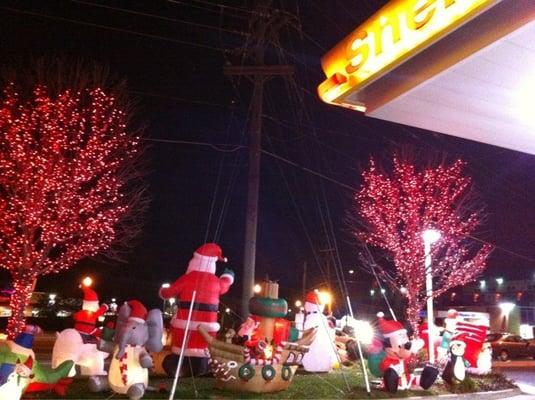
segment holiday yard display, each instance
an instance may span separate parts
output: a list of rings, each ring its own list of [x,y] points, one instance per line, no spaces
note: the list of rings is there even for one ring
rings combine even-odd
[[[300,340],[297,330],[290,327],[290,322],[283,318],[287,312],[287,304],[285,300],[278,298],[278,283],[267,281],[262,284],[261,294],[250,299],[249,306],[250,316],[239,331],[248,335],[243,345],[230,344],[213,338],[209,331],[201,324],[198,329],[209,345],[210,367],[216,381],[216,388],[237,392],[253,392],[257,393],[274,392],[286,389],[290,384],[297,368],[316,335],[316,329],[311,329],[302,333]]]
[[[370,160],[369,168],[363,173],[363,185],[355,197],[359,223],[355,233],[358,239],[388,252],[394,264],[394,274],[382,273],[381,278],[394,277],[387,282],[394,288],[398,288],[407,301],[406,315],[413,328],[417,329],[418,312],[423,309],[427,299],[425,287],[426,275],[422,234],[427,229],[439,230],[442,238],[434,244],[431,252],[433,263],[430,272],[432,276],[432,297],[437,297],[453,287],[466,284],[474,280],[484,269],[492,247],[487,244],[478,247],[471,237],[480,225],[482,210],[475,207],[469,195],[471,191],[471,179],[463,173],[465,162],[458,160],[451,164],[443,164],[418,170],[414,164],[395,155],[392,162],[392,173],[382,172],[374,159]]]
[[[153,309],[148,312],[142,303],[137,300],[131,300],[120,307],[112,343],[102,338],[99,343],[99,347],[102,351],[113,353],[107,377],[95,376],[89,378],[90,389],[96,393],[110,387],[115,393],[127,395],[130,399],[135,400],[142,398],[148,385],[148,370],[153,367],[153,362],[149,352],[159,352],[163,347],[162,339],[163,329],[162,312],[158,309]]]
[[[74,324],[74,329],[66,329],[58,333],[56,339],[52,352],[52,367],[56,367],[66,360],[71,360],[80,367],[80,374],[83,376],[97,376],[106,375],[104,368],[104,362],[109,354],[98,350],[97,345],[101,332],[96,326],[98,318],[104,315],[108,308],[106,304],[99,305],[97,293],[92,288],[85,286],[81,286],[84,293],[82,305],[82,309],[73,314]],[[74,365],[68,376],[76,376],[76,371]]]
[[[41,332],[40,328],[35,326],[27,325],[21,333],[13,340],[8,339],[5,343],[0,344],[0,382],[5,382],[9,376],[20,376],[20,369],[16,373],[17,362],[21,362],[31,364],[31,375],[26,376],[21,376],[21,380],[17,383],[23,382],[22,393],[53,391],[60,396],[65,394],[72,380],[67,377],[73,365],[73,361],[67,360],[62,363],[55,368],[50,368],[38,362],[35,358],[35,354],[32,348],[35,335]],[[31,363],[26,361],[31,360]]]
[[[485,375],[490,373],[492,368],[492,349],[490,343],[484,342],[482,346],[481,350],[477,358],[476,365],[474,366],[469,366],[467,370],[469,373],[477,375]]]
[[[305,312],[304,330],[313,328],[317,329],[317,333],[315,339],[310,345],[309,351],[304,356],[302,362],[304,369],[309,372],[329,372],[338,361],[338,357],[335,344],[335,333],[333,328],[331,328],[327,319],[323,312],[325,305],[321,303],[318,290],[307,293],[304,306]]]
[[[206,357],[207,343],[198,331],[198,326],[202,324],[206,330],[214,337],[220,328],[217,318],[219,303],[219,297],[227,292],[234,281],[234,273],[227,268],[219,278],[215,274],[217,261],[228,261],[222,255],[222,249],[215,243],[206,243],[200,247],[193,253],[193,257],[189,262],[186,273],[179,278],[167,288],[161,288],[159,294],[162,299],[176,298],[178,302],[178,309],[172,319],[172,352],[179,355],[183,350],[185,356],[194,357]],[[181,349],[188,317],[188,313],[194,290],[196,293],[196,297],[190,327],[190,331],[186,349]]]
[[[444,322],[444,328],[441,340],[435,343],[438,364],[444,367],[444,380],[451,383],[455,378],[458,382],[464,380],[465,373],[465,369],[476,374],[488,374],[491,370],[491,359],[488,348],[485,344],[488,328],[485,326],[476,324],[466,321],[461,318],[456,310],[450,309]],[[421,338],[426,342],[426,350],[427,348],[428,334],[427,323],[422,323],[419,329]]]
[[[385,389],[391,393],[395,393],[399,390],[406,390],[418,385],[424,389],[428,389],[435,381],[439,372],[437,368],[429,365],[425,366],[420,376],[417,376],[409,370],[409,364],[415,356],[418,351],[423,348],[424,343],[422,339],[409,340],[406,330],[400,322],[393,320],[385,320],[382,312],[378,314],[378,326],[383,338],[382,346],[375,342],[368,346],[367,350],[369,355],[368,360],[370,372],[376,376],[382,377]]]
[[[444,381],[451,384],[454,379],[459,382],[465,381],[466,373],[466,368],[470,366],[467,360],[464,359],[466,348],[466,343],[460,340],[452,340],[449,345],[449,359],[446,365],[442,374]]]
[[[0,400],[18,400],[20,399],[25,388],[33,377],[32,370],[33,364],[33,360],[30,356],[24,364],[17,360],[12,372],[7,376],[6,380],[0,383]]]
[[[124,101],[119,87],[110,88],[96,71],[79,72],[84,69],[82,65],[57,66],[53,63],[46,71],[34,69],[16,71],[16,77],[1,88],[0,107],[0,266],[10,272],[14,289],[10,301],[11,316],[6,331],[11,339],[24,328],[24,312],[39,276],[62,271],[74,265],[78,260],[110,249],[117,237],[122,243],[138,231],[133,223],[144,198],[137,184],[140,176],[136,166],[140,148],[139,139],[131,134],[130,109]]]
[[[455,309],[451,309],[447,311],[447,316],[444,321],[444,328],[442,334],[442,338],[440,344],[437,349],[437,357],[439,361],[443,359],[447,358],[448,354],[450,350],[450,343],[455,331],[458,319],[459,319],[458,313]],[[426,343],[427,349],[429,348]]]
[[[82,309],[73,314],[74,324],[74,329],[78,331],[82,335],[86,336],[88,341],[93,341],[93,338],[96,338],[100,336],[100,331],[96,326],[99,317],[103,316],[108,309],[108,305],[103,303],[99,305],[99,301],[97,293],[92,288],[85,286],[81,286],[84,293],[82,305]]]

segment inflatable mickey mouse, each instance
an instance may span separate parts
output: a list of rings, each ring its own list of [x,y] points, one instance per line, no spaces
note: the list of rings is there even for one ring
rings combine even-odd
[[[423,341],[419,339],[410,340],[407,334],[407,331],[400,322],[392,320],[385,320],[383,312],[377,313],[378,319],[378,326],[384,338],[383,345],[384,357],[380,363],[379,368],[383,375],[384,386],[390,393],[396,393],[398,389],[404,390],[408,389],[414,384],[418,384],[424,389],[428,389],[436,380],[439,372],[437,368],[429,365],[424,368],[420,377],[415,376],[408,371],[408,364],[410,360],[419,350],[423,348]]]

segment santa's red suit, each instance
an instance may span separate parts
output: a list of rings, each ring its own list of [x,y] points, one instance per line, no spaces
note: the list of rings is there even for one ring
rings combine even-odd
[[[74,329],[84,335],[91,335],[96,337],[100,337],[100,331],[96,326],[99,317],[103,315],[108,310],[108,306],[105,304],[99,305],[98,297],[95,291],[88,287],[83,286],[82,289],[84,292],[84,297],[81,310],[73,314],[74,322]]]
[[[394,358],[389,357],[385,357],[380,364],[379,368],[383,373],[389,368],[394,368],[400,377],[404,375],[407,377],[409,376],[409,372],[407,364],[408,364],[408,360],[402,360]]]
[[[234,273],[228,269],[219,277],[215,276],[216,266],[216,261],[227,261],[222,255],[222,250],[217,244],[209,243],[203,245],[194,252],[193,257],[190,261],[185,275],[183,275],[167,288],[160,288],[160,298],[168,299],[173,297],[177,299],[178,310],[171,320],[172,332],[172,351],[176,354],[180,354],[188,317],[189,310],[194,291],[196,291],[196,296],[189,328],[190,332],[184,355],[195,357],[206,357],[207,344],[198,331],[198,326],[202,325],[214,337],[221,327],[216,319],[219,306],[219,297],[228,291],[234,280]]]

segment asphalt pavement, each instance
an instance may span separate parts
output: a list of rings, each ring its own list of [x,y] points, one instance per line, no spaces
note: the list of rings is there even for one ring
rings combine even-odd
[[[510,379],[514,381],[524,394],[513,397],[512,398],[516,400],[524,400],[531,399],[535,400],[535,360],[529,359],[523,360],[513,360],[505,362],[493,362],[493,369],[499,369]]]

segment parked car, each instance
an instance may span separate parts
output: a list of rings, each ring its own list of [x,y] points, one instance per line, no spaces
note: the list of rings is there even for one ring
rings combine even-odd
[[[486,341],[490,343],[493,357],[503,361],[514,358],[520,358],[531,357],[535,358],[535,341],[521,338],[519,335],[508,333],[492,333],[487,336]]]

